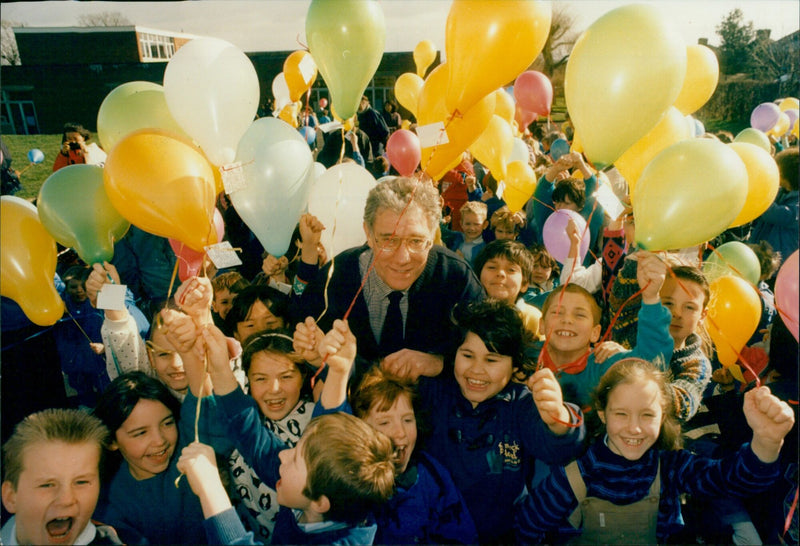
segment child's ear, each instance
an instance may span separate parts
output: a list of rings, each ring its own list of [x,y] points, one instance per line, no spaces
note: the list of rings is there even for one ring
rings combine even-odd
[[[605,414],[604,411],[598,411],[597,414],[600,420],[603,424],[606,424]]]
[[[482,229],[484,230],[488,227],[489,223],[489,221],[488,220],[484,220],[482,224]]]
[[[598,324],[592,328],[590,340],[593,343],[597,342],[599,339],[602,332],[602,325]]]
[[[10,481],[3,481],[1,489],[2,498],[2,502],[7,511],[11,513],[16,513],[16,491],[13,485]]]
[[[702,311],[698,322],[703,322],[706,317],[708,311],[708,307],[705,307]]]
[[[113,440],[109,443],[108,448],[111,451],[115,451],[119,449],[118,442],[117,444],[116,440]]]
[[[311,500],[310,508],[315,512],[319,514],[323,514],[327,513],[330,509],[330,502],[327,496],[323,495],[316,500]]]

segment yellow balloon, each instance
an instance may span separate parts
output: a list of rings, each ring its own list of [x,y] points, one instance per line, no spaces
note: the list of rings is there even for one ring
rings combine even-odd
[[[705,325],[714,343],[719,361],[726,366],[734,366],[738,359],[737,355],[752,336],[758,326],[761,315],[761,301],[756,288],[743,279],[737,276],[722,276],[710,283],[710,297],[705,320]]]
[[[790,120],[788,116],[785,112],[781,112],[779,118],[774,127],[767,132],[768,135],[771,134],[778,138],[784,135],[789,129]]]
[[[512,125],[516,123],[514,119],[515,113],[515,104],[510,94],[502,88],[495,91],[496,104],[494,114],[499,116]]]
[[[698,44],[687,46],[687,63],[686,74],[680,94],[673,105],[684,114],[691,114],[700,109],[711,97],[716,89],[719,77],[719,64],[715,53],[708,47]]]
[[[445,103],[445,95],[448,79],[448,64],[444,63],[438,66],[430,73],[420,94],[417,118],[419,127],[442,121],[445,127],[448,142],[422,148],[421,166],[425,172],[435,180],[439,179],[449,170],[459,163],[462,153],[480,136],[491,120],[495,107],[495,94],[488,95],[463,115],[452,116]]]
[[[199,252],[204,251],[204,246],[216,243],[217,239],[213,218],[216,197],[214,174],[206,158],[193,146],[163,131],[142,130],[133,133],[122,139],[108,155],[104,169],[104,181],[107,194],[112,204],[129,222],[150,233],[180,241]]]
[[[503,199],[513,213],[521,210],[532,196],[536,187],[536,177],[535,173],[528,163],[524,161],[513,161],[507,164],[507,174],[505,180],[505,189],[503,193]]]
[[[632,193],[636,184],[647,164],[663,150],[675,143],[693,137],[689,127],[683,115],[677,108],[671,107],[654,128],[627,150],[615,161],[614,165],[627,182]]]
[[[792,134],[797,138],[800,138],[800,121],[797,122],[796,121],[792,130]]]
[[[435,61],[437,50],[432,41],[428,40],[421,40],[416,46],[413,52],[413,56],[417,70],[417,76],[424,79],[428,67]]]
[[[489,169],[497,180],[504,180],[506,176],[506,163],[513,149],[513,136],[510,125],[501,116],[493,115],[486,128],[478,138],[470,145],[469,150],[478,161]]]
[[[446,26],[446,56],[450,69],[446,101],[448,112],[458,111],[463,114],[484,97],[499,87],[507,84],[528,68],[540,53],[549,33],[551,20],[551,3],[537,0],[454,0],[449,11]]]
[[[577,152],[582,154],[584,151],[582,142],[578,133],[576,131],[573,135],[572,143],[570,149],[573,152]]]
[[[406,119],[403,119],[401,123],[401,128],[407,130],[409,130],[411,125],[411,121]]]
[[[292,53],[284,60],[283,71],[284,75],[290,94],[291,101],[297,101],[310,89],[317,77],[317,68],[312,57],[307,51],[300,50]]]
[[[772,203],[779,189],[779,171],[776,163],[772,156],[757,145],[744,142],[734,142],[727,145],[738,154],[747,169],[748,179],[748,190],[745,204],[729,227],[735,227],[743,225],[760,216]]]
[[[41,326],[48,326],[57,322],[64,313],[64,304],[54,285],[57,257],[56,243],[40,222],[36,207],[23,199],[11,196],[1,196],[0,201],[0,243],[2,247],[0,269],[0,295],[7,297],[16,302],[31,321]]]
[[[395,83],[395,96],[400,105],[404,107],[415,116],[417,115],[419,96],[424,84],[424,80],[416,74],[408,72],[400,75]]]
[[[714,237],[726,229],[742,209],[747,195],[748,186],[747,169],[735,151],[721,142],[708,139],[688,139],[672,145],[661,152],[648,164],[637,184],[633,202],[634,215],[636,219],[636,239],[638,247],[647,250],[669,250],[697,245]]]
[[[790,109],[796,109],[800,108],[800,101],[796,98],[792,97],[788,97],[783,99],[779,104],[779,109],[783,112]]]
[[[653,5],[631,4],[612,10],[593,23],[580,37],[573,48],[565,73],[565,94],[567,107],[576,131],[580,133],[585,154],[597,169],[601,169],[617,160],[625,151],[656,126],[662,116],[678,97],[686,71],[686,48],[680,35],[671,29],[664,14]]]
[[[283,107],[280,112],[278,117],[296,129],[298,126],[297,113],[298,109],[296,105],[298,103],[292,103]]]

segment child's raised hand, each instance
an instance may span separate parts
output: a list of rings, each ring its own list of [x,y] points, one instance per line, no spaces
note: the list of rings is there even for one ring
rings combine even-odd
[[[194,441],[183,449],[177,463],[178,470],[185,474],[192,490],[198,497],[201,503],[203,513],[206,518],[213,516],[231,507],[231,504],[220,478],[213,449],[208,445]]]
[[[750,445],[753,451],[761,461],[767,463],[775,461],[778,457],[785,436],[793,428],[795,420],[794,413],[787,403],[772,395],[768,387],[762,386],[745,393],[743,409],[748,424],[753,431],[753,439]]]
[[[92,269],[85,283],[85,290],[92,306],[96,307],[98,293],[102,289],[103,285],[112,283],[116,284],[120,284],[120,279],[116,268],[107,261],[102,264],[96,263],[92,265]]]
[[[667,274],[667,265],[660,257],[652,253],[644,251],[639,251],[632,258],[638,260],[637,271],[637,279],[639,286],[643,289],[642,296],[642,302],[646,304],[653,304],[659,301],[659,292]]]
[[[552,371],[546,367],[537,372],[527,380],[527,385],[533,395],[534,402],[545,424],[556,434],[565,434],[569,428],[563,423],[570,423],[570,414],[563,402],[562,391]]]
[[[312,243],[315,245],[320,242],[321,234],[325,227],[315,216],[309,213],[305,213],[300,217],[299,224],[299,232],[302,243]]]
[[[304,360],[313,365],[319,367],[321,364],[321,356],[317,351],[317,347],[320,341],[324,336],[324,332],[318,327],[315,321],[312,317],[307,317],[305,321],[297,324],[293,336],[293,348]]]
[[[189,315],[173,309],[163,309],[160,313],[163,323],[165,336],[179,354],[183,355],[191,352],[198,338],[198,333],[196,325]]]
[[[322,338],[318,344],[317,349],[318,354],[322,355],[330,369],[331,372],[338,372],[346,376],[348,376],[354,362],[357,350],[356,339],[349,328],[348,322],[338,319],[333,322],[333,328]]]
[[[175,300],[183,311],[188,315],[194,319],[198,326],[209,322],[210,316],[210,308],[213,297],[213,288],[209,279],[205,277],[191,277],[182,283],[177,290],[175,294]]]

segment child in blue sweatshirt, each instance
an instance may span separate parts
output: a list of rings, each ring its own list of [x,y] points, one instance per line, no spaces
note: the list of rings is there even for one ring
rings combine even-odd
[[[672,393],[666,376],[649,362],[634,358],[627,358],[615,364],[603,377],[594,394],[594,407],[604,426],[604,432],[582,457],[566,467],[554,468],[549,476],[523,500],[515,525],[518,540],[528,543],[543,542],[546,532],[558,529],[561,536],[581,532],[580,542],[590,544],[649,544],[662,543],[683,526],[680,498],[681,493],[744,497],[765,489],[780,476],[779,454],[786,434],[794,427],[794,415],[790,407],[770,393],[768,387],[760,387],[745,394],[744,411],[748,424],[753,431],[752,441],[725,459],[717,460],[698,456],[681,449],[680,427],[674,413]]]
[[[196,344],[197,350],[208,353],[210,381],[214,390],[213,406],[224,419],[224,433],[264,482],[277,491],[277,501],[282,507],[278,513],[272,537],[272,544],[372,544],[377,530],[371,512],[391,496],[394,489],[395,469],[391,441],[355,417],[343,414],[320,416],[308,424],[298,444],[290,449],[273,433],[265,428],[255,401],[242,391],[230,368],[225,336],[215,326],[207,326]],[[194,442],[185,449],[177,467],[186,474],[192,489],[199,497],[205,519],[204,523],[209,543],[236,544],[253,544],[254,536],[246,531],[231,505],[217,471],[212,447]]]

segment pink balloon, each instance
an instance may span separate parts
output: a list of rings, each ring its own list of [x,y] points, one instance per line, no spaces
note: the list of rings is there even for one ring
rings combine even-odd
[[[515,104],[515,122],[516,120],[520,131],[524,132],[527,127],[537,119],[537,114],[522,109],[519,104]]]
[[[515,82],[514,89],[514,96],[518,104],[523,110],[543,116],[549,116],[553,99],[553,90],[551,82],[545,75],[540,72],[534,71],[526,71],[519,75]]]
[[[561,264],[565,262],[568,256],[570,245],[570,240],[567,234],[566,230],[569,220],[572,219],[575,223],[579,232],[582,236],[579,251],[579,259],[582,262],[588,252],[590,236],[586,227],[586,220],[579,214],[571,210],[562,209],[554,212],[548,217],[543,226],[542,235],[544,244],[549,253]]]
[[[798,288],[799,281],[798,264],[800,260],[799,255],[799,251],[794,251],[782,265],[776,278],[775,287],[775,305],[785,324],[796,340],[799,340],[800,330],[800,321],[798,315],[798,302],[800,298],[800,292]]]
[[[198,275],[202,266],[205,253],[196,251],[178,240],[170,238],[169,243],[179,263],[178,276],[182,282],[191,277]],[[221,242],[224,236],[224,222],[221,213],[215,207],[214,214],[214,225],[217,236],[217,241]]]
[[[421,150],[419,138],[414,132],[405,129],[401,129],[394,132],[388,139],[386,148],[387,152],[387,156],[391,165],[403,176],[412,176],[420,162],[421,156]]]

